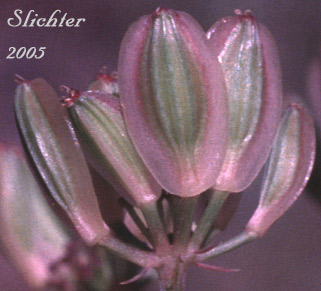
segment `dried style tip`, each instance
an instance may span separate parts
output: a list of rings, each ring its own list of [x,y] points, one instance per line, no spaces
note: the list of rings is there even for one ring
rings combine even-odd
[[[242,11],[239,9],[235,9],[234,12],[235,15],[241,16],[242,15]]]
[[[21,76],[19,74],[15,74],[15,76],[14,81],[18,84],[24,83],[25,82],[29,82],[26,80]]]
[[[115,96],[119,97],[119,91],[117,79],[117,72],[113,72],[109,74],[106,73],[107,68],[108,67],[104,66],[96,77],[95,81],[94,81],[89,85],[88,90],[97,91],[101,91],[109,94],[113,94]]]
[[[244,12],[244,16],[252,16],[252,11],[250,10],[245,10]]]
[[[178,14],[175,10],[167,8],[158,7],[152,15],[153,19],[155,19],[161,17],[166,14],[170,14],[174,16],[178,16]]]
[[[245,17],[252,16],[252,11],[250,10],[245,10],[243,14],[242,11],[239,9],[235,9],[234,12],[234,14],[238,16]]]
[[[91,162],[96,169],[125,197],[136,205],[141,205],[158,199],[161,193],[161,188],[152,176],[137,153],[128,135],[121,112],[119,98],[107,93],[97,91],[93,92],[83,92],[80,97],[74,105],[69,111],[75,127],[79,133],[89,153]]]
[[[205,35],[198,23],[188,14],[167,9],[157,9],[153,15],[143,17],[130,27],[122,43],[119,61],[119,75],[120,97],[124,117],[129,134],[138,152],[149,169],[160,184],[166,191],[184,197],[194,196],[204,191],[213,185],[221,167],[225,152],[227,133],[227,112],[224,83],[221,69],[217,61],[212,55],[208,48]]]
[[[315,156],[315,135],[313,122],[306,109],[302,108],[297,104],[292,104],[286,111],[283,117],[268,163],[264,180],[263,181],[259,205],[249,222],[247,226],[247,231],[254,233],[258,236],[264,235],[271,225],[285,213],[295,201],[301,193],[305,186],[310,176]]]
[[[60,88],[61,91],[66,93],[68,95],[64,96],[63,96],[59,99],[62,104],[62,106],[68,108],[73,106],[75,102],[79,97],[81,93],[79,90],[75,90],[68,87],[64,85],[60,86]]]
[[[108,230],[103,221],[100,212],[88,168],[75,135],[65,112],[58,102],[58,98],[55,92],[45,80],[41,79],[36,79],[28,83],[22,83],[17,87],[15,99],[15,111],[19,128],[28,150],[43,180],[54,198],[67,213],[84,239],[89,243],[94,243],[102,236],[107,234]]]
[[[228,94],[229,122],[229,138],[227,151],[222,169],[214,187],[219,190],[234,192],[240,192],[249,186],[257,175],[268,157],[279,122],[282,107],[281,103],[282,93],[281,78],[278,54],[273,38],[268,30],[254,19],[250,11],[243,12],[236,10],[237,16],[224,18],[213,25],[207,34],[209,44],[215,56],[219,61],[223,71]]]

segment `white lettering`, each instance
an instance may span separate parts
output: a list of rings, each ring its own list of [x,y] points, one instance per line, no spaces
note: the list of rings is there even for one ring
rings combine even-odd
[[[65,21],[67,14],[68,13],[65,13],[62,18],[59,24],[59,27],[63,27],[63,22]]]
[[[31,13],[35,11],[34,10],[30,10],[29,13],[28,13],[24,23],[22,26],[23,27],[28,27],[28,25],[27,24],[31,14],[33,14]]]
[[[79,24],[80,22],[84,22],[87,20],[84,18],[80,18],[78,19],[77,20],[77,21],[74,27],[79,27],[80,25]]]
[[[28,26],[30,27],[34,27],[34,24],[36,20],[36,18],[33,18],[31,21],[30,25]],[[35,14],[35,17],[38,17],[38,14]]]
[[[24,57],[26,57],[28,59],[37,58],[35,59],[40,59],[44,57],[45,53],[46,47],[40,47],[38,50],[36,47],[32,47],[28,49],[25,47],[20,47],[18,50],[14,47],[10,47],[9,49],[9,53],[10,52],[6,58],[7,59],[21,59]],[[36,55],[37,52],[41,53],[38,55]]]
[[[49,18],[41,18],[43,17],[38,18],[39,16],[34,10],[30,10],[25,15],[21,9],[15,9],[14,12],[14,17],[8,18],[7,22],[9,26],[14,27],[22,26],[23,27],[65,27],[63,26],[70,27],[80,27],[81,23],[87,20],[84,18],[67,18],[67,13],[62,14],[62,11],[58,9],[51,14]],[[57,16],[60,14],[60,17]]]
[[[74,25],[73,24],[75,20],[74,18],[71,18],[66,21],[66,26],[69,27],[73,27]]]
[[[54,18],[54,16],[57,12],[61,13],[61,10],[58,10],[58,9],[54,11],[48,20],[45,26],[46,27],[56,27],[56,24],[58,20],[56,19],[58,18]],[[54,24],[52,25],[50,24],[52,20],[53,22],[54,20]]]
[[[18,24],[12,24],[12,21],[16,19],[14,18],[9,18],[7,22],[9,26],[13,27],[17,27],[21,25],[22,20],[20,16],[18,15],[23,13],[22,10],[18,9],[17,8],[14,12],[14,14],[18,20]]]
[[[37,26],[39,27],[43,27],[45,25],[46,19],[44,18],[39,18],[37,21]]]

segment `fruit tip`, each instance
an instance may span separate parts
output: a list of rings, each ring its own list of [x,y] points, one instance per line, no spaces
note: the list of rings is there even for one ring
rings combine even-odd
[[[31,82],[27,80],[20,75],[19,74],[15,74],[14,77],[14,82],[15,82],[19,85],[23,83],[26,83]]]
[[[72,89],[70,87],[63,85],[61,85],[59,89],[67,95],[61,97],[60,99],[60,103],[61,101],[63,107],[69,108],[73,106],[76,100],[80,97],[81,91]]]
[[[169,15],[171,15],[178,16],[177,12],[175,10],[168,8],[166,8],[158,7],[152,15],[153,19],[155,19],[161,16],[165,13]]]
[[[100,70],[98,74],[96,75],[95,79],[97,80],[102,79],[106,81],[111,82],[117,81],[117,71],[114,71],[108,74],[107,73],[107,67],[105,64]]]
[[[240,17],[241,18],[249,19],[254,20],[253,14],[251,10],[247,9],[246,9],[243,13],[241,9],[235,9],[234,12],[235,15]]]

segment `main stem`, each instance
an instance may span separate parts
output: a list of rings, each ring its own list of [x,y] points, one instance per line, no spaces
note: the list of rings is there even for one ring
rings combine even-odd
[[[159,276],[160,285],[161,291],[183,291],[185,287],[185,274],[188,263],[182,262],[180,258],[182,254],[185,254],[190,238],[191,228],[194,218],[194,213],[198,197],[187,198],[173,197],[169,200],[174,227],[173,238],[173,244],[170,249],[168,254],[162,258],[161,266],[157,269]]]
[[[159,275],[160,280],[160,290],[163,291],[184,291],[185,289],[185,283],[186,267],[187,267],[186,263],[182,263],[179,259],[180,258],[177,258],[173,259],[168,259],[166,263],[160,268],[157,270]]]

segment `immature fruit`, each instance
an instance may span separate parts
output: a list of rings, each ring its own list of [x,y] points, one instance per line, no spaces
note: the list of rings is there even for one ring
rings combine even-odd
[[[198,23],[188,14],[167,9],[158,9],[153,15],[145,16],[140,19],[130,27],[122,43],[119,61],[119,76],[120,98],[127,129],[139,154],[160,185],[169,192],[184,197],[193,196],[201,193],[214,184],[221,167],[226,148],[227,134],[227,108],[224,83],[221,68],[209,49],[205,35]]]

